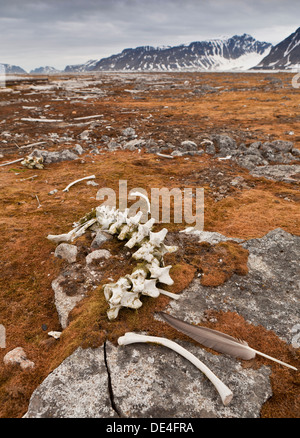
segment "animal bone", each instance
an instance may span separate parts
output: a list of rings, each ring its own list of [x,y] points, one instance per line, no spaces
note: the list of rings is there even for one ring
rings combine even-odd
[[[202,362],[191,353],[187,350],[175,342],[165,338],[138,334],[132,332],[128,332],[123,336],[118,339],[118,345],[126,345],[134,343],[152,343],[159,344],[171,349],[179,354],[188,360],[201,371],[202,371],[215,387],[219,394],[223,403],[225,406],[229,405],[232,399],[233,395],[232,391]]]
[[[140,243],[145,237],[149,236],[150,230],[155,222],[155,218],[151,218],[150,220],[143,225],[141,224],[138,225],[138,231],[133,232],[133,234],[131,238],[125,245],[126,247],[131,248]]]
[[[90,176],[86,177],[85,177],[74,181],[69,184],[64,190],[63,188],[63,192],[68,192],[71,187],[79,182],[86,180],[94,179],[96,178],[95,175]]]
[[[27,156],[21,163],[22,165],[30,169],[35,169],[33,168],[42,169],[44,168],[43,161],[43,157]]]
[[[84,225],[79,225],[75,228],[70,231],[69,233],[57,235],[48,235],[47,238],[52,241],[58,244],[58,243],[65,242],[70,242],[83,235],[88,228],[94,224],[97,220],[98,219],[92,219],[83,224]]]

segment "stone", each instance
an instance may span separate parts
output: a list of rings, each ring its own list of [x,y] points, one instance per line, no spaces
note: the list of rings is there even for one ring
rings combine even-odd
[[[184,314],[188,322],[200,322],[206,309],[211,309],[224,312],[236,312],[249,322],[256,326],[261,325],[267,329],[273,331],[287,343],[292,343],[292,331],[296,324],[299,324],[299,312],[298,308],[300,277],[299,268],[300,246],[300,237],[290,234],[279,228],[271,231],[261,238],[248,240],[240,244],[249,251],[248,264],[249,273],[245,276],[233,275],[225,284],[215,287],[205,287],[201,285],[201,280],[196,278],[186,290],[180,294],[180,300],[170,302],[169,311],[179,318]],[[228,301],[223,297],[231,297]],[[255,348],[255,344],[250,346]]]
[[[269,378],[270,374],[268,367],[262,367],[258,370],[245,369],[233,358],[206,352],[199,346],[177,340],[177,342],[206,364],[233,392],[233,400],[229,406],[224,407],[216,390],[209,380],[193,365],[181,356],[168,348],[156,345],[135,344],[121,347],[117,347],[107,342],[107,362],[110,373],[114,402],[121,417],[149,418],[258,418],[262,405],[272,394]]]
[[[18,364],[23,370],[32,369],[35,367],[35,364],[27,358],[27,356],[23,348],[21,347],[16,347],[16,348],[10,351],[4,356],[3,361],[5,365],[13,365]]]
[[[81,140],[88,141],[90,140],[89,135],[90,135],[90,131],[88,130],[84,130],[80,135],[79,133],[79,137]]]
[[[187,151],[193,151],[197,150],[198,147],[196,143],[191,141],[187,141],[189,140],[181,142],[181,147],[182,147]]]
[[[86,256],[86,263],[89,264],[94,263],[92,262],[97,261],[103,259],[108,259],[111,257],[111,253],[107,250],[103,249],[98,249],[100,250],[95,250],[90,253]]]
[[[95,236],[91,244],[91,249],[98,249],[106,242],[114,238],[113,237],[113,236],[107,233],[102,231],[98,231]]]
[[[121,132],[122,136],[126,137],[133,138],[136,136],[135,130],[133,128],[129,127],[125,129]]]
[[[81,145],[77,144],[76,144],[74,148],[73,148],[75,153],[79,155],[82,155],[84,152],[84,150]]]
[[[73,295],[67,294],[66,290],[64,286],[65,278],[63,275],[59,275],[56,279],[52,281],[51,285],[54,292],[55,304],[57,310],[60,323],[63,329],[67,327],[69,322],[68,319],[69,314],[74,307],[75,307],[77,303],[83,299],[85,295],[83,290],[81,288],[75,289],[75,294]]]
[[[256,166],[252,168],[250,174],[256,177],[264,177],[271,180],[289,182],[297,182],[300,180],[296,176],[300,174],[300,165],[296,164],[287,165],[283,164],[279,164],[275,165],[267,166],[269,165],[261,166]]]
[[[225,156],[229,154],[237,149],[237,146],[236,141],[229,136],[227,135],[216,135],[212,138],[216,143],[216,144],[218,151],[218,156]]]
[[[213,245],[217,244],[221,242],[229,241],[242,242],[242,239],[234,238],[229,238],[217,232],[211,232],[205,231],[195,230],[192,228],[187,228],[187,229],[182,232],[184,232],[188,234],[197,235],[195,236],[199,237],[199,242],[207,242]]]
[[[33,393],[26,413],[22,418],[112,418],[118,416],[112,407],[109,393],[108,376],[104,356],[104,346],[94,349],[89,348],[85,349],[79,348],[70,356],[66,359],[51,373],[47,377],[37,389]]]
[[[280,140],[275,140],[270,143],[275,150],[282,152],[290,152],[293,148],[293,142]]]
[[[216,149],[213,143],[207,143],[204,145],[205,153],[206,153],[210,155],[215,155],[216,153]]]
[[[30,155],[31,156],[39,157],[43,157],[43,161],[45,164],[49,164],[59,162],[73,160],[78,159],[78,155],[71,151],[66,149],[67,150],[51,152],[42,150],[35,149]]]
[[[134,139],[125,143],[123,147],[126,149],[130,150],[132,151],[142,147],[145,145],[145,141],[140,139]]]
[[[51,191],[47,194],[49,195],[53,195],[57,193],[58,191],[59,190],[55,189]]]
[[[59,339],[62,333],[63,332],[55,331],[51,331],[47,333],[49,334],[48,335],[54,338],[55,339]]]
[[[74,263],[76,262],[78,250],[76,245],[74,245],[66,243],[61,243],[56,247],[54,255],[59,258],[61,258],[65,260],[69,263]]]
[[[234,393],[230,406],[224,407],[216,390],[209,380],[191,363],[175,352],[165,347],[152,345],[138,344],[120,347],[107,342],[105,347],[83,349],[79,348],[50,374],[32,394],[27,412],[23,418],[176,418],[259,418],[260,410],[263,404],[272,394],[269,377],[270,369],[263,365],[259,370],[245,369],[234,358],[209,353],[199,347],[187,342],[176,341],[205,363]],[[111,395],[109,394],[108,369],[111,386]]]

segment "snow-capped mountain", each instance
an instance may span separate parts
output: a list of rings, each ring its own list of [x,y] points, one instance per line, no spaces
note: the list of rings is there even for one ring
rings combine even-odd
[[[256,69],[292,70],[300,69],[300,26],[295,32],[278,44],[272,48],[270,52],[255,68]]]
[[[26,74],[26,71],[20,67],[15,65],[5,64],[0,63],[0,70],[5,72],[5,74]]]
[[[30,74],[42,74],[49,75],[53,74],[60,73],[60,70],[55,69],[54,67],[49,66],[46,66],[42,67],[36,68],[30,71]]]
[[[132,49],[125,49],[121,53],[95,61],[90,61],[85,64],[66,67],[65,72],[111,71],[115,70],[120,71],[185,71],[204,70],[213,71],[236,70],[246,70],[258,64],[270,51],[272,46],[270,43],[258,41],[248,34],[240,36],[235,36],[228,38],[216,39],[198,42],[172,47],[168,46],[161,47],[143,46]]]

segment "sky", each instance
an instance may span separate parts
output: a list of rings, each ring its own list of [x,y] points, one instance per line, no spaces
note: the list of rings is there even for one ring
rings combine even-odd
[[[276,44],[288,36],[299,27],[300,5],[299,0],[0,0],[0,63],[14,64],[22,67],[27,71],[42,66],[52,66],[58,69],[64,69],[66,65],[84,63],[91,59],[100,59],[120,52],[124,49],[145,45],[158,46],[167,45],[172,46],[219,37],[248,34],[259,40]]]

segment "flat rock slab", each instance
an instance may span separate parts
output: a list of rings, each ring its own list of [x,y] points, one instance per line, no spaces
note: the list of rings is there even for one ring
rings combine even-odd
[[[111,344],[107,345],[107,361],[110,372],[114,402],[121,417],[142,418],[251,418],[259,417],[261,406],[272,394],[269,379],[270,371],[268,367],[262,367],[258,370],[243,369],[236,360],[220,355],[211,354],[189,343],[177,342],[187,349],[203,362],[235,393],[229,406],[224,406],[216,389],[203,373],[183,357],[163,346],[146,344],[137,344],[120,347],[116,347]]]
[[[251,170],[250,174],[255,177],[264,177],[271,180],[287,182],[298,182],[300,173],[300,165],[296,164],[287,165],[281,164],[276,165],[258,166]]]
[[[111,406],[110,397],[108,387],[108,376],[104,359],[104,350],[103,346],[96,349],[85,349],[79,348],[69,357],[62,362],[60,366],[53,371],[33,393],[30,402],[27,412],[23,418],[86,418],[115,417],[116,413]]]
[[[226,312],[230,311],[235,312],[254,325],[263,325],[267,330],[272,330],[287,343],[292,343],[292,339],[295,334],[294,327],[299,324],[300,276],[299,266],[300,252],[300,237],[288,233],[281,229],[276,229],[261,238],[249,240],[241,245],[249,251],[248,263],[249,273],[245,276],[233,275],[229,281],[219,287],[205,287],[201,285],[201,280],[197,278],[191,284],[180,296],[179,301],[171,301],[167,311],[177,317],[191,322],[198,323],[204,318],[204,314],[207,309]]]
[[[117,347],[108,342],[106,348],[108,369],[106,368],[103,347],[92,349],[78,349],[47,377],[44,381],[34,392],[31,398],[28,410],[23,418],[110,418],[114,417],[131,418],[248,418],[258,418],[262,404],[272,395],[269,379],[270,369],[264,366],[258,370],[244,369],[234,359],[208,353],[188,343],[179,343],[193,353],[218,375],[230,388],[235,394],[230,406],[224,407],[217,391],[208,379],[188,361],[173,351],[161,346],[139,344],[122,347]],[[112,407],[108,386],[108,370],[109,370],[114,407]]]

